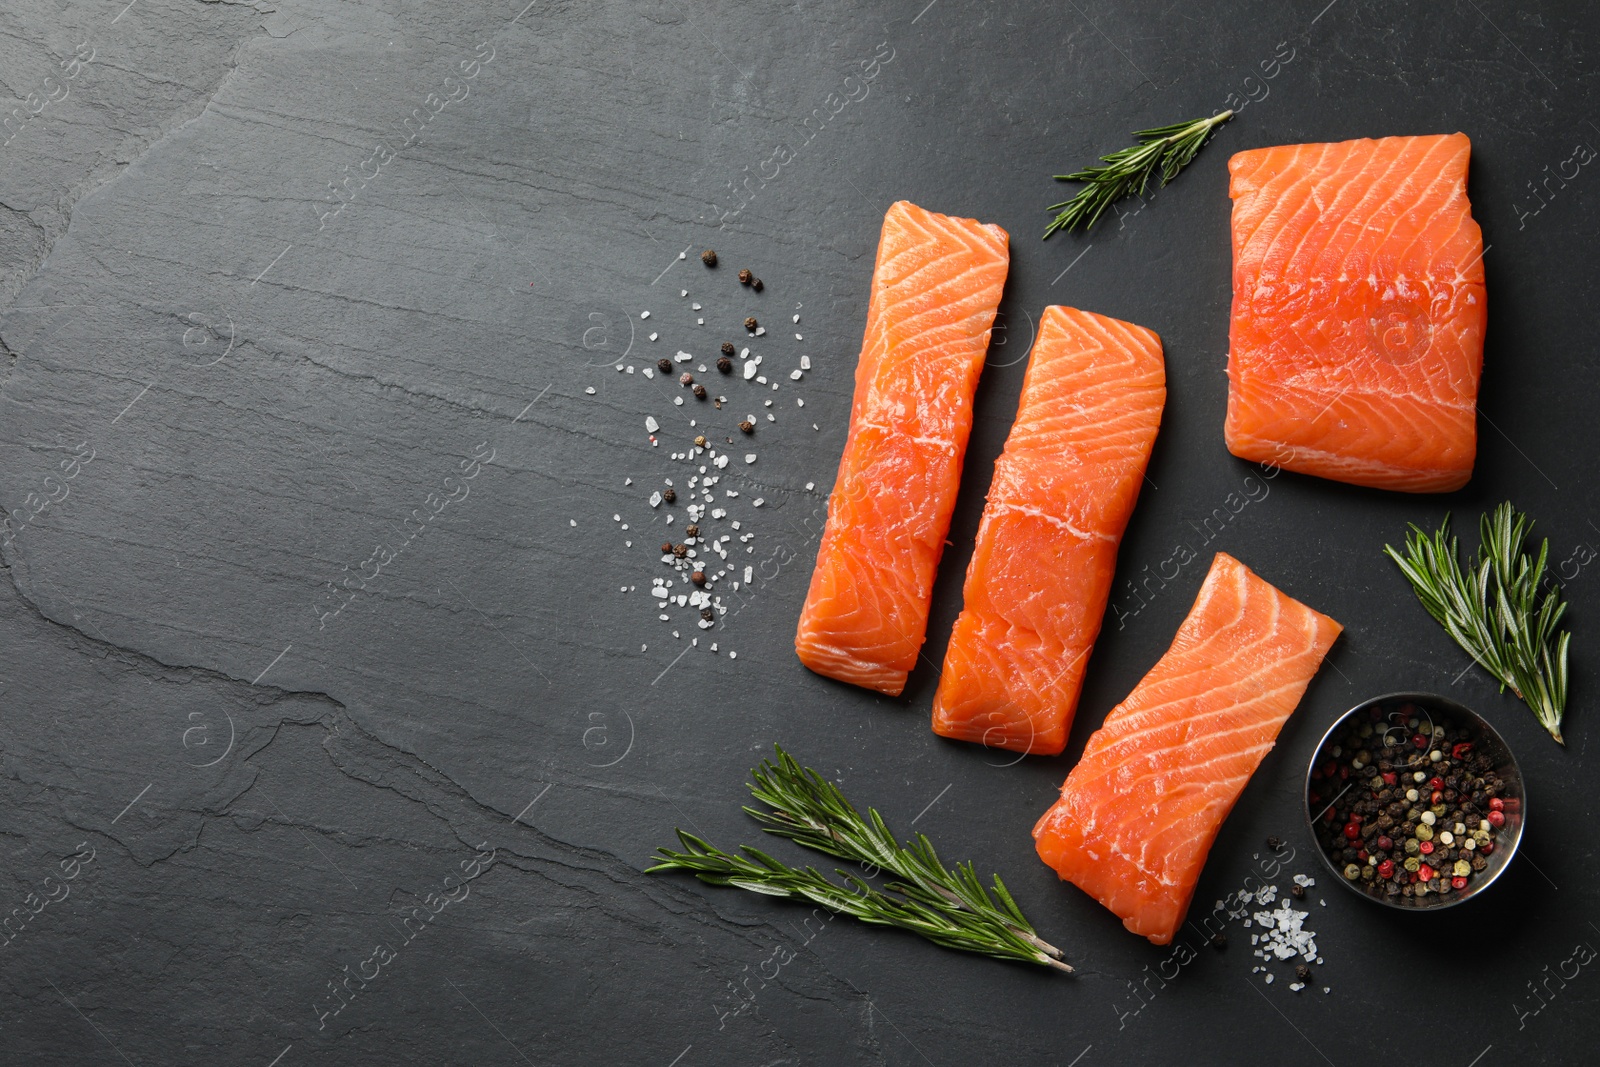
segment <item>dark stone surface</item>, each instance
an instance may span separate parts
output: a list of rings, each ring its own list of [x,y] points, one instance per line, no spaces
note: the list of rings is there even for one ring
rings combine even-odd
[[[15,1064],[934,1064],[1586,1062],[1600,978],[1554,976],[1579,942],[1599,943],[1589,724],[1597,572],[1568,562],[1576,656],[1563,751],[1427,620],[1378,550],[1413,521],[1473,515],[1508,496],[1539,519],[1558,565],[1597,545],[1591,332],[1599,195],[1589,168],[1535,197],[1530,185],[1591,144],[1596,17],[1579,4],[1184,3],[761,5],[134,0],[14,0],[0,9],[0,140],[0,505],[37,513],[0,552],[0,913],[64,891],[0,948],[0,1058]],[[1229,294],[1227,155],[1260,144],[1459,129],[1474,138],[1473,208],[1486,233],[1491,312],[1477,477],[1461,494],[1415,499],[1259,471],[1226,455],[1220,436]],[[1309,907],[1325,961],[1304,994],[1252,974],[1246,929],[1180,967],[1036,861],[1028,832],[1091,731],[1164,649],[1204,570],[1195,563],[1141,609],[1125,590],[1181,542],[1229,551],[1348,631],[1219,837],[1196,898],[1202,908],[1262,873],[1266,834],[1297,849],[1281,873],[1319,876]],[[1008,428],[1039,308],[1066,302],[1154,327],[1166,342],[1170,405],[1066,756],[1021,761],[932,737],[925,717],[991,465]],[[926,650],[904,700],[885,700],[808,675],[789,644],[843,434],[878,222],[894,198],[1000,223],[1013,233],[1014,261]],[[1326,723],[1363,697],[1402,687],[1443,690],[1490,714],[1522,758],[1534,804],[1524,854],[1491,895],[1443,916],[1390,916],[1325,884],[1300,825],[1298,774]],[[678,825],[730,846],[755,839],[739,783],[775,739],[907,830],[1003,874],[1028,913],[1082,970],[1075,980],[940,950],[909,936],[842,921],[804,926],[805,909],[641,870]],[[684,607],[663,624],[648,592],[667,525],[645,497],[689,468],[667,458],[700,429],[737,439],[718,495],[751,541],[729,544],[758,574],[707,632]],[[1093,234],[1038,242],[1058,173],[1128,141],[1129,131],[1227,107],[1230,93],[1253,100],[1174,186]],[[742,337],[747,313],[771,327],[752,344],[782,389],[702,375],[730,404],[717,412],[672,384],[611,369]],[[1206,545],[1193,526],[1253,483],[1257,495]],[[365,565],[369,578],[341,612],[329,587]],[[462,871],[478,871],[465,900],[439,902]],[[734,281],[745,264],[767,283],[759,296]],[[747,442],[731,426],[744,413],[762,423]]]

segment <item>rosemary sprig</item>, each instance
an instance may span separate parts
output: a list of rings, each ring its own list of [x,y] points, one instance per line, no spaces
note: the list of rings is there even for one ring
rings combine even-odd
[[[1159,173],[1161,186],[1165,186],[1192,160],[1218,127],[1233,116],[1233,110],[1226,110],[1210,117],[1136,132],[1139,143],[1101,157],[1102,163],[1070,174],[1055,176],[1057,180],[1087,183],[1072,199],[1051,205],[1048,210],[1059,212],[1042,236],[1046,239],[1058,230],[1072,230],[1081,224],[1087,231],[1111,204],[1129,195],[1143,196],[1150,180]]]
[[[827,854],[884,869],[907,881],[887,886],[908,898],[937,906],[952,906],[1009,929],[1017,937],[1054,958],[1061,959],[1061,951],[1039,938],[1016,904],[998,874],[993,876],[993,899],[982,884],[971,862],[957,864],[953,872],[943,865],[927,837],[919,833],[908,847],[902,847],[874,808],[864,818],[837,787],[775,745],[777,763],[764,760],[760,768],[751,772],[756,783],[749,787],[754,797],[774,809],[767,813],[747,806],[744,810],[763,824],[766,831]]]
[[[971,863],[945,868],[924,835],[908,848],[901,847],[873,808],[864,819],[836,787],[777,747],[777,764],[766,761],[753,774],[752,794],[773,807],[771,813],[745,808],[774,834],[837,857],[854,860],[905,879],[875,887],[858,875],[835,869],[846,883],[843,887],[811,867],[794,868],[751,846],[741,846],[742,855],[725,852],[680,829],[676,832],[686,851],[663,849],[647,873],[681,869],[712,885],[733,886],[762,894],[804,900],[867,922],[910,930],[941,946],[1071,971],[1060,950],[1039,938],[997,875],[994,879],[993,898],[980,882]]]
[[[1432,536],[1411,523],[1404,556],[1387,544],[1383,551],[1399,565],[1424,607],[1474,660],[1533,710],[1537,718],[1558,743],[1564,743],[1560,728],[1567,697],[1567,664],[1570,633],[1556,630],[1567,606],[1556,589],[1540,591],[1548,555],[1548,540],[1543,541],[1535,558],[1523,548],[1533,522],[1506,501],[1480,520],[1481,542],[1469,571],[1464,571],[1457,557],[1457,539],[1449,534],[1449,516]]]

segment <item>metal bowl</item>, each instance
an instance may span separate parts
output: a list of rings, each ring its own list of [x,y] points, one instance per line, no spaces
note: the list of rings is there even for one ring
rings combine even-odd
[[[1408,911],[1431,911],[1455,906],[1481,894],[1492,885],[1509,865],[1520,843],[1526,815],[1524,780],[1519,767],[1504,740],[1488,721],[1472,710],[1446,697],[1426,692],[1397,692],[1374,697],[1350,709],[1329,727],[1321,739],[1307,769],[1303,796],[1306,828],[1329,876],[1346,890],[1383,907]],[[1505,822],[1495,838],[1495,848],[1484,871],[1475,874],[1467,888],[1444,895],[1432,893],[1422,898],[1377,896],[1367,892],[1362,881],[1353,882],[1344,878],[1343,867],[1326,854],[1316,836],[1315,822],[1333,801],[1312,806],[1313,772],[1331,756],[1335,736],[1355,718],[1362,717],[1375,726],[1392,718],[1393,712],[1375,721],[1370,717],[1373,707],[1395,708],[1412,703],[1425,716],[1429,711],[1450,718],[1474,731],[1477,745],[1495,758],[1494,771],[1502,780]],[[1386,729],[1400,729],[1404,724],[1391,723]]]

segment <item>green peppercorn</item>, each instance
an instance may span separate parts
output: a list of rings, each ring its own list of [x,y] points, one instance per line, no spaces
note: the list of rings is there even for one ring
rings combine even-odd
[[[1346,879],[1354,881],[1360,877],[1362,869],[1360,865],[1355,863],[1350,863],[1344,869],[1343,874]]]
[[[1417,856],[1408,856],[1405,860],[1403,866],[1407,872],[1415,873],[1420,869],[1421,861]]]
[[[1434,833],[1433,828],[1425,824],[1421,824],[1416,827],[1414,833],[1417,839],[1421,841],[1429,841],[1433,839]]]

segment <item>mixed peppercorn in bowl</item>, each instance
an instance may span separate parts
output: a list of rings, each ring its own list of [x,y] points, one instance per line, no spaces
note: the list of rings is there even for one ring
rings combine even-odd
[[[1327,865],[1340,883],[1367,898],[1392,907],[1433,909],[1457,904],[1481,892],[1506,868],[1520,841],[1525,811],[1522,775],[1504,740],[1481,716],[1448,698],[1426,693],[1395,693],[1371,699],[1348,712],[1326,732],[1308,769],[1305,798],[1307,824]]]

